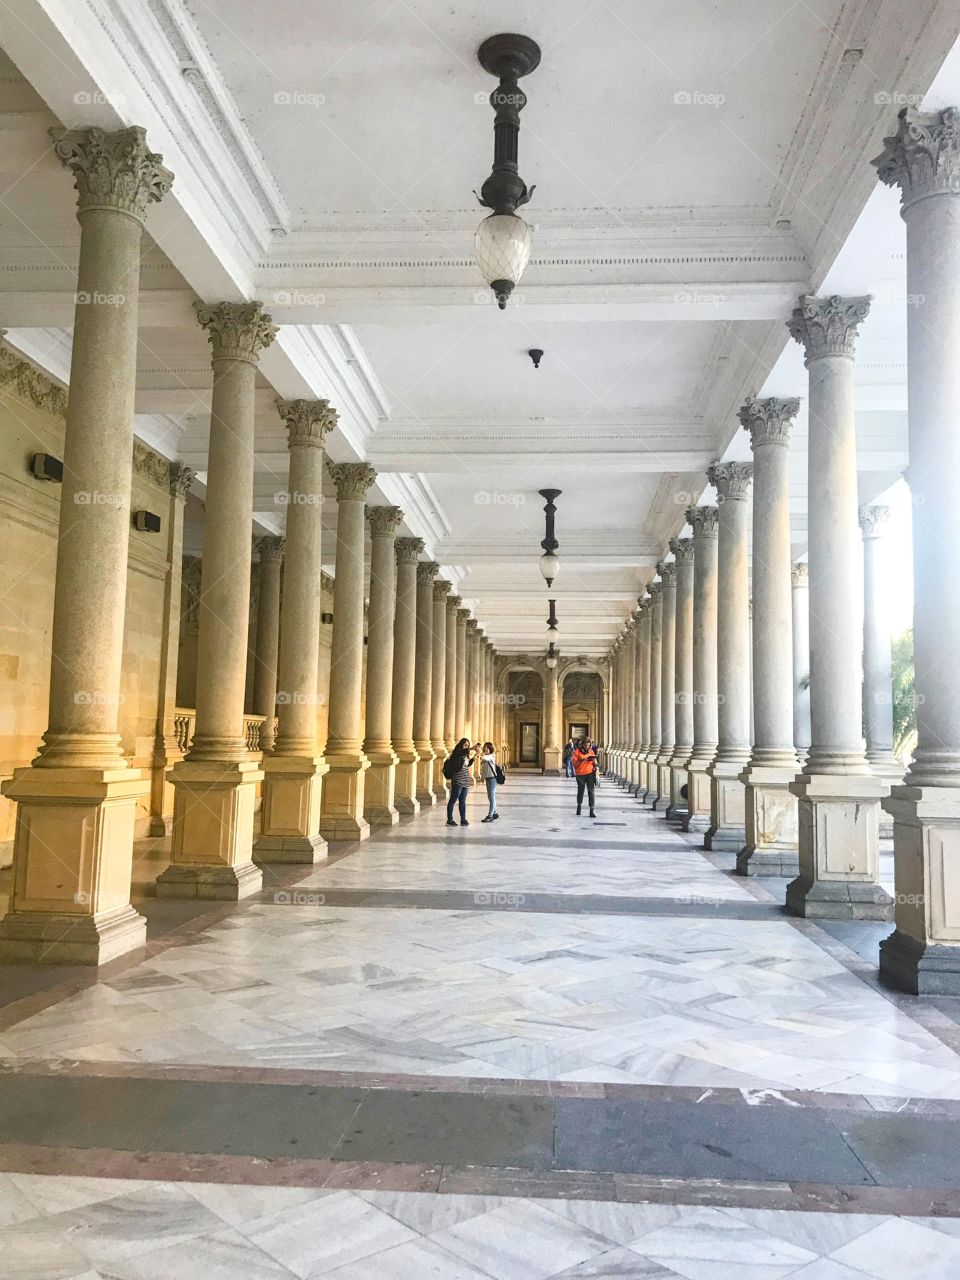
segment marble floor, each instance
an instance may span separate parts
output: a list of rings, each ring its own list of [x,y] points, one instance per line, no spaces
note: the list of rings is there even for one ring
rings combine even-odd
[[[597,822],[575,816],[569,781],[517,775],[501,790],[501,821],[485,827],[479,795],[472,798],[470,827],[445,828],[442,809],[432,810],[228,909],[201,915],[93,980],[44,987],[0,1010],[0,1280],[129,1280],[237,1277],[662,1277],[833,1280],[960,1275],[960,1176],[937,1153],[960,1120],[960,1056],[952,1012],[884,992],[869,973],[867,934],[837,936],[779,913],[782,882],[737,879],[730,858],[713,857],[607,781],[600,787]],[[690,1112],[693,1101],[764,1105],[774,1135],[788,1108],[808,1107],[810,1125],[830,1123],[826,1173],[777,1184],[706,1132],[741,1128],[737,1111]],[[259,1096],[272,1115],[294,1106],[294,1084],[306,1088],[324,1135],[313,1148],[324,1164],[284,1165],[287,1137],[211,1144],[196,1097],[207,1088],[210,1111],[256,1129]],[[617,1142],[616,1127],[660,1125],[686,1173],[671,1188],[627,1185],[616,1178],[658,1172],[645,1153]],[[89,1135],[60,1140],[42,1124],[44,1090],[62,1075],[78,1086],[78,1108],[90,1105]],[[558,1178],[543,1195],[521,1183],[502,1194],[458,1194],[483,1164],[499,1193],[519,1167]],[[142,1116],[142,1135],[129,1143],[85,1088],[103,1084],[118,1106]],[[375,1093],[394,1082],[410,1101],[398,1132],[377,1129]],[[163,1093],[148,1106],[131,1086],[186,1080],[175,1121]],[[603,1155],[578,1161],[576,1148],[600,1122],[611,1130]],[[544,1109],[578,1097],[606,1101],[604,1116]],[[847,1111],[892,1126],[867,1139],[844,1121]],[[790,1141],[818,1143],[805,1117],[791,1116]],[[214,1175],[196,1163],[214,1150],[237,1155]],[[135,1174],[158,1151],[175,1162],[149,1178]],[[610,1111],[617,1088],[647,1111]],[[597,1170],[593,1182],[564,1182],[567,1169]],[[741,1170],[715,1180],[716,1152]],[[23,1100],[3,1083],[30,1082],[26,1121]],[[351,1142],[368,1152],[342,1176]],[[531,1095],[510,1113],[510,1089]],[[472,1111],[469,1090],[494,1110]],[[481,1140],[504,1119],[499,1139]]]

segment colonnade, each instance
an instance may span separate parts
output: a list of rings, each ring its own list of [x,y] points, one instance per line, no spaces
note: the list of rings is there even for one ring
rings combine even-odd
[[[460,735],[484,741],[494,737],[496,652],[414,537],[396,537],[404,513],[367,501],[377,474],[367,462],[329,463],[324,443],[338,416],[327,400],[277,401],[289,445],[286,536],[258,540],[261,568],[254,702],[266,718],[260,751],[249,751],[244,728],[253,520],[255,389],[260,355],[278,332],[259,302],[223,302],[195,307],[211,347],[212,395],[198,620],[195,730],[187,752],[168,772],[174,795],[170,863],[156,881],[158,897],[237,900],[262,888],[261,863],[313,863],[326,856],[328,840],[357,840],[437,802],[445,793],[441,764]],[[145,942],[145,920],[129,903],[136,807],[151,787],[146,774],[126,763],[118,729],[131,491],[140,245],[147,205],[162,199],[173,177],[147,148],[143,129],[89,129],[61,134],[55,150],[75,175],[81,231],[78,296],[109,296],[112,305],[76,307],[56,580],[48,728],[36,760],[4,786],[18,807],[11,903],[0,925],[0,960],[100,964]],[[337,527],[329,689],[317,679],[321,616],[323,481],[328,473],[337,491]],[[328,707],[327,744],[317,739],[318,704]],[[73,502],[80,490],[110,495],[103,502]],[[365,526],[369,525],[371,555],[367,578]]]
[[[905,108],[875,164],[882,182],[900,188],[907,231],[909,474],[913,503],[915,688],[919,743],[905,778],[893,752],[889,580],[883,568],[884,507],[858,508],[854,382],[857,336],[869,316],[870,297],[802,296],[787,326],[803,350],[808,377],[808,555],[803,563],[791,563],[788,445],[799,399],[749,399],[739,413],[754,459],[709,468],[718,503],[686,511],[693,532],[693,680],[687,684],[685,630],[680,624],[681,541],[670,544],[676,560],[663,562],[612,652],[613,708],[619,738],[607,747],[607,770],[650,808],[661,809],[665,752],[681,735],[678,716],[693,701],[693,743],[688,756],[674,745],[682,801],[675,785],[666,818],[703,835],[706,849],[734,851],[738,874],[790,876],[785,906],[794,915],[831,919],[895,919],[895,931],[880,946],[882,980],[907,992],[960,994],[960,641],[960,598],[955,570],[960,546],[960,511],[952,491],[960,466],[960,437],[953,425],[960,384],[954,353],[960,340],[960,127],[956,109],[927,113]],[[894,837],[895,897],[879,884],[880,835]],[[747,503],[752,481],[752,618],[748,602]],[[637,761],[646,787],[634,788]]]

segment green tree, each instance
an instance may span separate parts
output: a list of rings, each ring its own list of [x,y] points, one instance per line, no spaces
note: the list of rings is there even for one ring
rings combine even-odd
[[[912,627],[894,639],[892,647],[892,679],[894,751],[901,760],[906,761],[916,747],[917,735],[916,701],[914,683],[914,647]]]

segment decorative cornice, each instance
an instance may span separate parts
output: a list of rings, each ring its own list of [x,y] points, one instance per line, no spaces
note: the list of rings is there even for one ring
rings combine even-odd
[[[870,296],[844,297],[837,295],[826,297],[802,295],[787,324],[789,333],[804,348],[806,364],[813,359],[829,356],[842,356],[853,359],[858,328],[870,311]]]
[[[792,585],[796,587],[807,587],[809,582],[808,562],[800,562],[791,566],[791,575]]]
[[[325,399],[309,401],[304,399],[283,400],[278,398],[276,405],[279,414],[286,426],[289,449],[298,446],[312,447],[322,449],[328,434],[336,426],[338,419],[337,413]]]
[[[883,529],[890,517],[890,507],[874,505],[861,508],[859,512],[859,523],[864,538],[877,537],[881,536]]]
[[[433,599],[435,603],[445,603],[446,598],[451,589],[451,584],[444,580],[436,580],[433,585]]]
[[[871,162],[876,167],[879,180],[886,185],[899,187],[901,191],[901,207],[905,208],[915,201],[932,195],[960,193],[960,112],[955,106],[933,112],[925,112],[905,106],[898,114],[898,127],[895,134],[884,138],[884,151]]]
[[[33,365],[22,359],[6,344],[0,342],[0,388],[6,387],[41,411],[62,419],[66,417],[68,397],[67,390],[53,382],[42,372]]]
[[[272,344],[278,330],[267,313],[263,313],[261,302],[243,303],[223,302],[211,305],[200,303],[193,304],[198,321],[205,330],[213,350],[212,360],[234,359],[256,364],[261,350]]]
[[[397,506],[377,506],[367,508],[366,517],[370,526],[372,537],[392,537],[404,519],[404,512]]]
[[[184,464],[174,462],[169,465],[169,487],[171,495],[177,500],[184,501],[191,487],[195,477],[192,469]]]
[[[336,487],[338,502],[352,500],[363,501],[368,490],[376,478],[376,471],[368,462],[338,463],[329,465],[329,473]]]
[[[799,398],[782,398],[772,397],[761,399],[750,397],[739,410],[738,416],[743,428],[749,432],[753,450],[763,444],[788,445],[791,428],[800,404]]]
[[[715,506],[705,505],[686,508],[686,518],[693,528],[695,538],[706,537],[718,537],[719,508]]]
[[[395,540],[395,550],[397,561],[409,563],[416,562],[424,549],[424,541],[418,537],[400,537]]]
[[[748,496],[754,468],[751,463],[735,461],[728,462],[712,464],[707,470],[707,478],[716,489],[719,502],[736,501],[745,501]]]
[[[692,564],[694,557],[694,541],[692,537],[686,537],[671,540],[669,546],[675,557],[678,564],[687,563]]]
[[[420,561],[417,566],[417,578],[418,584],[428,584],[432,582],[439,570],[439,564],[432,561]]]
[[[269,535],[255,539],[255,545],[259,555],[260,563],[282,563],[284,548],[284,537]]]
[[[135,437],[133,444],[133,470],[160,487],[167,490],[171,490],[171,465],[169,461]]]
[[[135,126],[108,133],[97,127],[77,130],[51,129],[55,153],[74,174],[79,214],[101,208],[128,214],[143,223],[148,204],[159,201],[171,188],[174,175],[162,166],[162,156],[147,150],[145,129]]]

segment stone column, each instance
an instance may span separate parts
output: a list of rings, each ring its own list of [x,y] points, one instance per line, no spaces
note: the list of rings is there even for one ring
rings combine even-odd
[[[151,786],[146,772],[127,767],[118,731],[129,532],[141,237],[147,206],[168,191],[173,177],[146,147],[144,129],[130,128],[107,134],[98,129],[54,133],[56,154],[74,172],[81,232],[56,569],[48,727],[37,759],[4,784],[4,795],[18,803],[11,903],[0,929],[0,958],[26,962],[99,964],[143,944],[145,921],[129,904],[136,807],[145,802]]]
[[[420,807],[417,797],[417,769],[419,758],[414,742],[414,703],[416,656],[417,602],[417,562],[425,544],[418,537],[396,538],[397,578],[395,620],[391,726],[392,746],[397,758],[394,804],[401,815],[412,816],[419,813]]]
[[[661,718],[661,702],[662,614],[662,582],[656,581],[647,585],[651,600],[650,689],[650,746],[646,761],[647,775],[647,792],[644,802],[654,808],[660,796],[658,759],[660,746]]]
[[[367,509],[367,517],[371,534],[371,558],[369,590],[365,735],[363,753],[371,763],[365,781],[364,816],[371,828],[392,826],[399,821],[399,812],[395,804],[397,757],[391,742],[394,665],[394,624],[397,600],[396,532],[405,517],[397,506],[378,506]]]
[[[456,696],[457,692],[457,614],[462,602],[459,596],[451,595],[446,598],[445,609],[445,626],[446,662],[444,708],[444,756],[449,755],[457,740]]]
[[[650,751],[650,662],[651,640],[651,599],[645,595],[640,600],[640,623],[638,656],[639,662],[641,701],[641,741],[639,761],[639,780],[637,797],[642,803],[646,801],[648,789],[647,762]]]
[[[466,701],[467,695],[467,624],[470,619],[469,609],[459,608],[457,612],[457,651],[456,674],[456,725],[454,737],[454,745],[464,737],[470,737],[465,728],[467,713]]]
[[[718,739],[717,672],[718,538],[719,512],[715,506],[698,506],[687,510],[687,519],[694,530],[693,681],[694,743],[688,767],[688,812],[683,824],[685,831],[706,832],[710,824],[711,802],[711,779],[708,771],[716,753]]]
[[[469,618],[466,624],[465,698],[463,735],[470,739],[471,743],[475,741],[476,735],[477,700],[477,679],[479,644],[478,625],[475,619]]]
[[[450,584],[444,581],[436,581],[433,585],[433,617],[431,695],[431,743],[434,753],[432,785],[436,800],[444,800],[446,795],[442,767],[446,754],[444,735],[444,720],[446,685],[446,642],[447,636],[446,611],[446,599],[451,589]]]
[[[960,553],[960,513],[955,490],[960,454],[956,417],[960,394],[960,365],[957,360],[960,317],[957,281],[960,276],[960,112],[953,107],[937,112],[901,111],[898,129],[876,162],[882,182],[901,187],[903,217],[907,229],[909,483],[913,494],[914,628],[918,745],[904,782],[895,786],[883,808],[895,819],[896,931],[881,944],[880,971],[885,981],[903,990],[924,994],[960,995],[960,715],[960,599],[955,585]]]
[[[632,753],[634,761],[634,780],[630,793],[641,797],[646,789],[645,767],[643,760],[645,749],[643,739],[644,730],[643,723],[643,671],[645,658],[643,642],[643,613],[641,596],[637,601],[634,611],[635,642],[634,651],[634,666],[632,682],[634,694],[633,707],[633,730],[634,734]],[[598,725],[594,732],[599,739],[600,730]]]
[[[623,635],[620,656],[621,688],[621,757],[620,784],[629,790],[631,777],[632,723],[633,691],[632,679],[635,666],[635,633],[632,619],[627,622]]]
[[[688,797],[682,794],[683,787],[688,787],[688,769],[694,741],[693,675],[694,550],[694,540],[688,537],[670,541],[670,548],[675,557],[676,571],[675,650],[673,695],[675,706],[675,743],[671,763],[671,780],[679,774],[675,786],[677,800],[674,815],[682,821],[689,811]]]
[[[328,769],[317,742],[318,670],[317,655],[320,628],[322,558],[321,543],[325,439],[338,420],[328,401],[277,401],[277,409],[287,429],[289,461],[279,655],[274,661],[269,700],[277,706],[278,730],[272,754],[264,760],[262,833],[255,845],[257,863],[313,863],[327,856],[327,845],[320,832],[323,777]],[[280,539],[261,539],[261,576],[257,641],[258,673],[267,664],[261,646],[260,628],[264,621],[264,598],[267,591],[279,601],[279,560],[277,556],[276,584],[264,576],[265,556]],[[277,613],[268,604],[270,628]],[[273,710],[265,713],[272,726]]]
[[[792,914],[830,918],[890,918],[892,901],[877,883],[879,867],[878,830],[880,799],[890,791],[886,783],[871,773],[864,752],[861,703],[863,576],[858,514],[853,356],[857,329],[869,311],[869,299],[803,296],[787,327],[803,348],[809,373],[808,488],[812,744],[807,762],[792,788],[799,801],[799,875],[787,888],[787,908]]]
[[[247,752],[244,719],[249,614],[254,463],[256,375],[260,350],[271,343],[277,331],[258,303],[223,303],[211,306],[197,304],[197,318],[206,331],[212,347],[213,385],[207,471],[198,656],[196,724],[193,741],[186,759],[175,766],[170,778],[176,788],[171,863],[157,880],[157,896],[235,900],[259,891],[263,877],[252,861],[256,788],[264,777],[258,760]]]
[[[265,753],[273,750],[277,712],[277,691],[280,624],[281,574],[284,552],[284,537],[266,536],[257,539],[255,544],[259,555],[260,573],[254,667],[253,696],[252,700],[253,714],[265,716],[260,735],[260,749]]]
[[[680,797],[673,781],[673,759],[675,744],[676,691],[675,686],[676,656],[676,562],[658,564],[657,568],[661,581],[661,588],[660,743],[658,756],[659,780],[658,787],[659,797],[652,807],[665,811],[668,817],[673,817]]]
[[[328,468],[337,490],[338,500],[328,734],[326,757],[329,770],[323,786],[321,832],[329,840],[359,840],[370,836],[370,827],[363,815],[365,804],[365,776],[370,764],[362,749],[362,701],[365,576],[364,544],[365,496],[377,476],[372,466],[362,463],[338,463]]]
[[[560,693],[559,684],[559,667],[548,668],[544,662],[542,670],[544,697],[544,728],[543,773],[555,776],[561,774],[561,749],[558,736],[558,709]]]
[[[793,565],[791,571],[792,595],[793,671],[793,743],[801,766],[805,763],[811,740],[809,636],[808,566],[805,561]]]
[[[716,490],[719,503],[717,641],[718,751],[709,769],[711,784],[711,817],[703,847],[712,850],[740,851],[746,838],[744,785],[740,776],[750,756],[750,710],[748,537],[747,532],[748,498],[753,467],[749,463],[731,462],[712,465],[706,474]]]
[[[179,660],[177,670],[177,683],[176,706],[196,710],[196,684],[199,637],[199,609],[202,575],[202,558],[198,556],[183,556],[182,561],[181,584],[181,627]]]
[[[149,834],[153,837],[167,836],[172,829],[172,789],[168,780],[169,769],[184,757],[175,732],[175,713],[177,705],[178,664],[183,574],[183,523],[185,500],[193,479],[193,473],[189,467],[174,462],[169,468],[171,501],[167,533],[167,557],[169,566],[164,587],[164,625],[161,637],[159,701],[151,783],[151,816]]]
[[[797,848],[797,800],[790,789],[796,777],[797,759],[793,745],[793,691],[789,453],[790,430],[799,406],[798,399],[749,399],[740,411],[740,421],[750,435],[754,458],[753,569],[753,749],[742,776],[746,789],[746,838],[737,862],[737,873],[794,876],[799,872]]]
[[[888,603],[891,593],[891,581],[884,562],[884,528],[889,516],[889,507],[869,506],[860,511],[860,524],[863,536],[864,576],[863,708],[867,760],[873,773],[895,786],[903,780],[903,767],[893,751],[892,633]],[[893,818],[882,810],[879,822],[880,838],[893,839]]]
[[[417,567],[417,608],[414,710],[414,744],[418,755],[416,796],[422,808],[436,804],[436,796],[433,788],[434,752],[431,742],[431,713],[433,653],[433,581],[440,567],[434,562],[421,562]]]
[[[488,677],[489,643],[485,637],[481,637],[479,656],[479,677],[478,714],[479,724],[477,737],[481,744],[489,740],[489,730]]]

